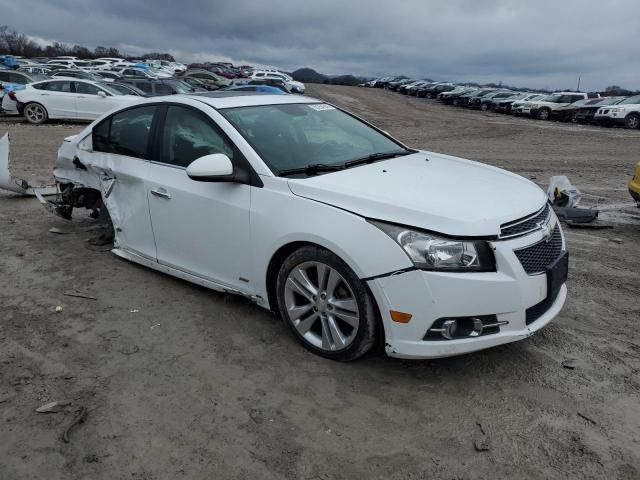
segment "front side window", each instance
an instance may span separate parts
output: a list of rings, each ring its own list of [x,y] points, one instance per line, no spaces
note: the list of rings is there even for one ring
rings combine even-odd
[[[151,95],[152,93],[152,86],[150,82],[146,82],[142,81],[144,82],[136,82],[135,86],[146,94]]]
[[[175,106],[169,106],[165,121],[160,158],[160,162],[181,167],[186,167],[195,160],[206,155],[219,153],[224,154],[233,160],[233,148],[222,135],[214,125],[212,120],[208,119],[202,114],[187,108]]]
[[[340,165],[376,154],[385,154],[405,150],[402,146],[361,121],[338,109],[327,104],[297,104],[269,105],[232,108],[220,111],[245,138],[268,165],[278,171],[308,167],[310,165]]]
[[[75,89],[76,93],[80,94],[91,95],[98,95],[98,94],[101,90],[95,86],[94,85],[82,82],[75,82]]]
[[[100,152],[111,153],[144,159],[148,158],[148,147],[150,130],[156,108],[155,106],[144,106],[129,109],[113,115],[102,122],[93,129],[93,149]]]
[[[173,91],[170,86],[162,83],[158,83],[157,85],[156,83],[156,94],[159,95],[169,95],[173,94]]]

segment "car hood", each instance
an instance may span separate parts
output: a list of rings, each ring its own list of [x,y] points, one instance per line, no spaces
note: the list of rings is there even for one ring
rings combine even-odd
[[[406,225],[454,236],[494,236],[499,234],[501,224],[526,216],[539,210],[547,200],[546,194],[532,182],[512,173],[476,162],[430,152],[422,152],[309,178],[288,180],[290,190],[295,195],[337,207],[364,217]]]

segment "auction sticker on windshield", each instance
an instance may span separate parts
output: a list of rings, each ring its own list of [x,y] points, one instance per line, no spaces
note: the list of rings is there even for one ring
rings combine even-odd
[[[334,110],[335,110],[335,107],[325,104],[311,104],[313,105],[309,105],[309,107],[317,111]]]

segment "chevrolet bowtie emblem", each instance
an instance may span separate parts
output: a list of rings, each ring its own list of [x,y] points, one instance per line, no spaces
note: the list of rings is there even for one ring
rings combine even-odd
[[[548,223],[539,222],[538,225],[543,235],[544,240],[548,243],[551,239],[552,235],[551,225]]]

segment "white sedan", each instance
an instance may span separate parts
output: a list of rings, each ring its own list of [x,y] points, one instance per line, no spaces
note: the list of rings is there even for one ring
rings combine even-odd
[[[128,95],[123,95],[118,91],[104,84],[85,80],[60,78],[26,84],[24,89],[13,92],[5,96],[2,102],[2,108],[9,114],[22,114],[27,121],[33,124],[42,124],[51,119],[87,120],[94,120],[114,108],[128,106],[138,101],[139,97]]]
[[[456,355],[523,339],[549,323],[559,312],[566,299],[567,255],[563,234],[544,192],[529,180],[497,168],[446,155],[414,150],[351,114],[316,99],[293,95],[247,95],[216,93],[149,99],[101,118],[62,144],[54,173],[60,192],[56,201],[44,203],[67,219],[79,207],[95,209],[113,234],[114,255],[215,290],[241,294],[262,307],[277,311],[299,342],[314,353],[337,360],[351,360],[362,356],[379,341],[390,357],[429,358]]]

